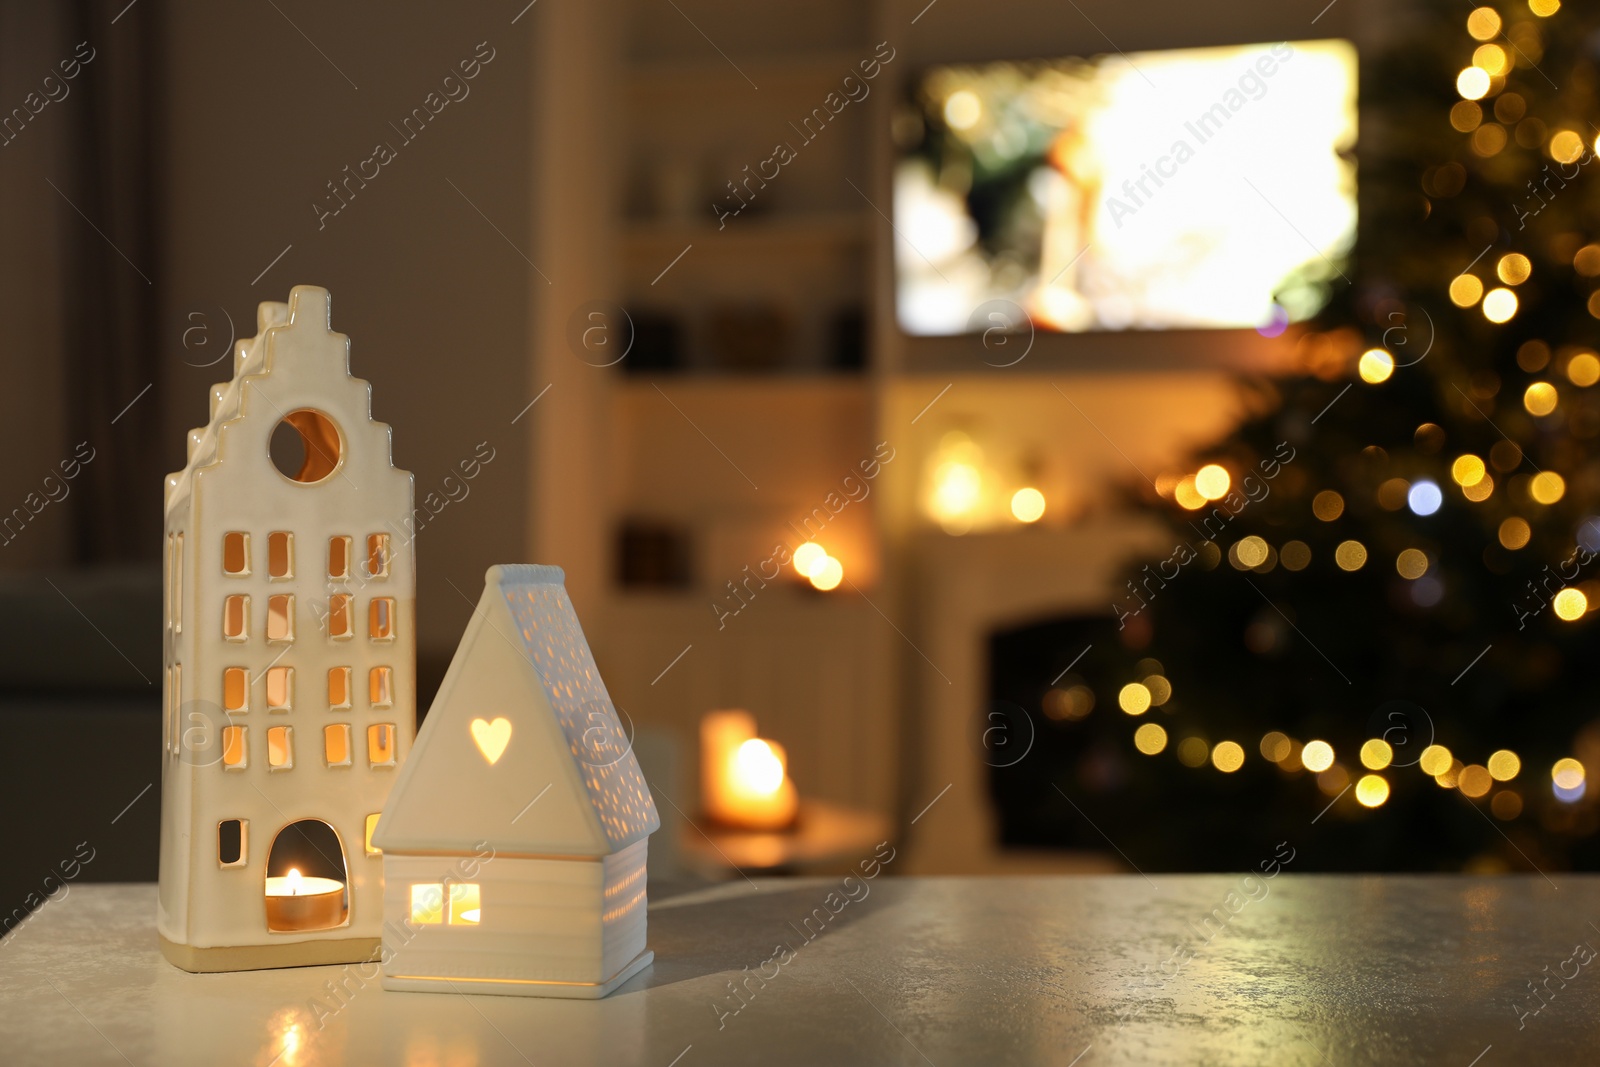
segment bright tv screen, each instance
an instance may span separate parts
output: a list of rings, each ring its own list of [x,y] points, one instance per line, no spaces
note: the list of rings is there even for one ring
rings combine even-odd
[[[1319,40],[1098,56],[1093,58],[939,66],[925,71],[912,87],[911,107],[896,118],[897,159],[894,180],[896,298],[899,323],[911,335],[944,336],[982,331],[995,323],[994,308],[1014,305],[1041,330],[1072,332],[1096,330],[1255,327],[1271,332],[1316,313],[1341,277],[1355,236],[1356,51],[1347,41]]]

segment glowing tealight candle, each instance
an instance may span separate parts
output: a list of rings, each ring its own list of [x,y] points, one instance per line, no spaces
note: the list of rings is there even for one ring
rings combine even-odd
[[[782,830],[793,824],[798,808],[797,790],[787,775],[785,752],[779,743],[754,737],[755,719],[744,711],[711,712],[702,719],[702,798],[706,816],[719,823],[751,830]]]
[[[284,876],[270,876],[266,878],[266,905],[269,929],[275,931],[308,931],[337,927],[345,921],[344,883],[333,879],[318,877],[304,877],[294,867]]]

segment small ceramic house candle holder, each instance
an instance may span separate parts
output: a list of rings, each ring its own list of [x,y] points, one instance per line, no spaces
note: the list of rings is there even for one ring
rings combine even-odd
[[[173,964],[195,972],[364,961],[374,958],[380,945],[382,870],[370,836],[415,732],[414,562],[406,525],[412,512],[412,475],[391,465],[390,427],[370,419],[370,385],[348,374],[348,338],[331,331],[329,293],[299,285],[286,303],[260,304],[257,336],[237,342],[232,381],[212,387],[209,424],[189,432],[187,465],[166,479],[164,745],[158,922],[163,952]]]
[[[382,985],[388,989],[487,993],[592,999],[605,996],[652,961],[646,945],[646,839],[660,825],[652,798],[600,675],[556,567],[512,565],[491,567],[483,595],[381,818],[374,842],[382,848],[386,882]]]

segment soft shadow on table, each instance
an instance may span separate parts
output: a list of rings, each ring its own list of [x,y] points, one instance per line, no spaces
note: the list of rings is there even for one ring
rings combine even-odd
[[[652,903],[649,913],[649,943],[655,954],[654,965],[625,989],[646,989],[749,968],[753,975],[785,945],[796,954],[804,954],[811,943],[838,937],[846,927],[868,916],[889,902],[880,884],[855,880],[857,900],[850,900],[836,880],[781,889],[781,883],[763,882],[758,890],[732,895],[725,888],[687,894]],[[830,893],[835,894],[832,903],[837,913],[828,907]],[[861,885],[868,893],[861,897]]]

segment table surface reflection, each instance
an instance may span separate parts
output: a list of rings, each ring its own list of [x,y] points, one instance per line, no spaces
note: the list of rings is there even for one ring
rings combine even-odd
[[[1594,1062],[1600,1054],[1600,980],[1591,945],[1600,947],[1600,877],[1298,876],[1286,872],[1271,880],[1226,875],[991,878],[774,879],[732,883],[652,901],[649,920],[655,965],[602,1002],[391,992],[340,967],[191,976],[168,965],[156,950],[154,885],[76,885],[0,942],[0,1060],[7,1064],[255,1065],[398,1064],[416,1067],[590,1063],[688,1067],[711,1063],[814,1064],[1256,1064],[1297,1065]]]

